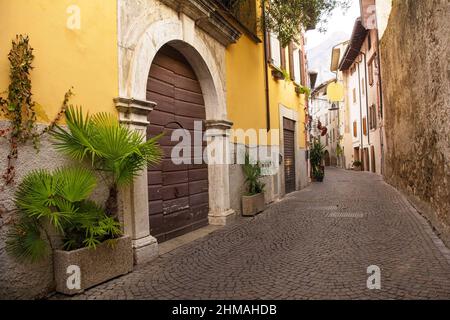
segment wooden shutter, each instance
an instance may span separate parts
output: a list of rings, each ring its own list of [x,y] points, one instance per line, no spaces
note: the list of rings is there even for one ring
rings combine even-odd
[[[285,47],[283,48],[280,42],[280,51],[281,65],[281,69],[286,70],[286,52]]]
[[[271,45],[271,41],[270,34],[267,30],[266,33],[266,39],[265,48],[267,55],[267,59],[268,59],[267,63],[272,63],[272,58]]]
[[[300,60],[299,58],[300,77],[301,85],[304,85],[306,83],[305,72],[305,65],[303,52],[300,48],[299,50],[299,54]]]
[[[288,47],[289,59],[289,71],[290,77],[292,81],[295,81],[294,56],[294,45],[292,41],[291,41]]]
[[[355,120],[353,123],[353,134],[356,139],[357,136],[357,123]]]
[[[367,120],[365,116],[363,119],[363,134],[367,136]]]

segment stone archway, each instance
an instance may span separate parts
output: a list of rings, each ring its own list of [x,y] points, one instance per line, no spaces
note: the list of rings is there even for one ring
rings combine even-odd
[[[121,97],[115,100],[120,113],[120,120],[146,135],[147,127],[152,118],[151,113],[154,107],[153,103],[147,100],[147,82],[152,63],[158,51],[164,46],[169,44],[183,55],[192,67],[200,84],[203,95],[206,114],[206,134],[209,140],[208,145],[212,144],[221,146],[224,150],[224,154],[228,154],[229,142],[229,130],[233,124],[227,120],[227,115],[225,95],[225,47],[217,45],[213,40],[200,36],[195,26],[195,22],[183,14],[181,16],[155,21],[139,33],[142,24],[134,24],[126,33],[130,37],[122,39],[125,48],[119,49],[119,92]],[[123,199],[125,233],[132,236],[136,263],[147,261],[157,254],[157,241],[149,234],[148,201],[147,187],[148,181],[147,175],[143,173],[124,194]],[[219,225],[224,225],[230,220],[234,218],[234,212],[230,207],[229,176],[229,164],[218,163],[208,164],[209,192],[209,210],[208,219],[210,224]]]

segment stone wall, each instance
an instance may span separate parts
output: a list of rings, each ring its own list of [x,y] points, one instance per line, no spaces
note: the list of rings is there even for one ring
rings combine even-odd
[[[449,2],[445,0],[410,1],[398,0],[394,2],[388,26],[381,42],[382,71],[385,105],[385,119],[387,147],[386,160],[386,180],[406,193],[419,209],[427,217],[446,243],[450,246],[450,108],[449,104],[450,88],[450,44],[449,39],[450,29]]]

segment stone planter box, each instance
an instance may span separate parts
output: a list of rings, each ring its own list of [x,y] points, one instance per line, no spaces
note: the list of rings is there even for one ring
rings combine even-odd
[[[245,216],[254,216],[259,213],[265,210],[265,200],[264,193],[254,195],[250,196],[242,196],[242,215]]]
[[[127,236],[118,239],[113,249],[106,243],[99,244],[96,249],[92,249],[84,248],[72,251],[54,250],[54,273],[56,285],[56,291],[68,295],[72,295],[80,293],[87,289],[114,278],[128,273],[133,270],[133,255],[131,238]],[[80,280],[80,284],[79,288],[72,288],[76,274],[75,270],[79,270]],[[69,287],[68,283],[72,284]]]

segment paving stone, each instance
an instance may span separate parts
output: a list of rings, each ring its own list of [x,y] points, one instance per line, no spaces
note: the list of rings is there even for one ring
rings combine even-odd
[[[410,204],[394,189],[386,184],[377,176],[369,173],[328,169],[324,183],[314,183],[306,189],[292,194],[270,207],[263,213],[253,218],[240,218],[234,223],[162,256],[150,263],[136,267],[134,272],[91,289],[72,299],[288,299],[450,299],[450,265],[447,250]],[[369,290],[366,285],[368,276],[367,269],[371,264],[381,267],[381,290]],[[70,299],[61,295],[54,295],[52,299]]]

